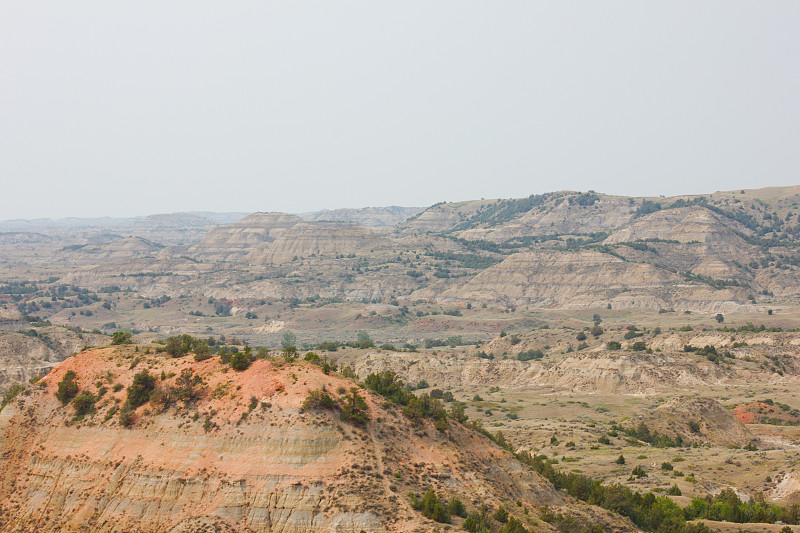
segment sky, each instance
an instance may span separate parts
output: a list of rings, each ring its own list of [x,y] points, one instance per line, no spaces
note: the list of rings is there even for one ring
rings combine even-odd
[[[674,195],[800,183],[800,4],[797,0],[739,1],[553,0],[249,1],[226,2],[193,0],[123,2],[0,1],[0,218],[127,216],[184,211],[309,211],[328,208],[391,205],[423,206],[442,201],[514,197],[565,189],[632,195]]]

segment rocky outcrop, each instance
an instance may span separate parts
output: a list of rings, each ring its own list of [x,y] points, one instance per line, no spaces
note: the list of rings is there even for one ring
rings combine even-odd
[[[384,228],[393,227],[404,222],[410,217],[419,213],[425,209],[421,207],[410,207],[389,206],[385,207],[371,207],[356,209],[336,209],[319,211],[302,215],[303,219],[310,222],[328,221],[337,222],[350,222],[373,228]]]
[[[128,237],[115,240],[107,244],[96,246],[92,245],[76,246],[71,246],[64,249],[61,253],[71,256],[75,261],[82,262],[96,262],[101,260],[108,261],[139,258],[158,254],[165,247],[140,237]]]
[[[686,396],[670,400],[647,412],[636,416],[631,423],[634,427],[643,421],[650,430],[673,437],[678,435],[686,442],[694,442],[719,446],[744,446],[754,440],[754,436],[746,426],[741,422],[726,408],[710,398]]]
[[[306,258],[311,256],[332,255],[357,253],[361,255],[368,254],[377,250],[389,247],[389,242],[362,225],[350,223],[328,222],[299,223],[287,231],[271,245],[262,251],[255,251],[248,256],[247,260],[252,263],[259,263],[278,264],[290,262],[297,258]]]
[[[326,389],[336,399],[355,384],[305,363],[279,365],[260,359],[244,372],[234,372],[214,358],[203,362],[146,356],[135,370],[129,362],[137,353],[129,346],[82,353],[61,363],[38,385],[20,396],[0,413],[0,449],[4,466],[0,474],[0,528],[4,531],[121,531],[193,531],[205,526],[218,530],[281,533],[432,530],[432,524],[411,508],[405,494],[433,488],[440,493],[495,506],[503,503],[512,510],[517,500],[534,514],[540,505],[565,503],[552,486],[482,435],[453,421],[442,434],[428,422],[413,424],[396,410],[385,410],[383,400],[363,391],[371,421],[362,428],[342,420],[331,410],[305,410],[301,407],[310,390]],[[133,426],[124,429],[112,410],[125,399],[125,389],[114,391],[112,385],[130,386],[134,374],[144,369],[161,378],[157,386],[166,391],[184,368],[203,379],[200,399],[187,405],[149,402],[135,411]],[[98,382],[105,390],[94,413],[81,420],[54,398],[58,383],[69,369],[77,373],[80,390],[97,392]]]
[[[101,334],[83,333],[79,334],[66,328],[52,326],[27,329],[24,333],[20,331],[0,331],[0,394],[4,393],[12,383],[27,384],[31,378],[39,377],[47,373],[52,367],[72,354],[87,346],[109,344],[109,337]]]
[[[459,236],[471,240],[488,240],[500,242],[515,238],[540,235],[571,234],[582,235],[597,232],[606,232],[621,227],[632,220],[637,206],[626,197],[571,193],[552,193],[544,203],[500,224],[478,224],[474,227],[460,231]]]
[[[436,387],[453,389],[465,386],[534,388],[546,387],[561,391],[575,391],[630,394],[639,394],[678,388],[690,390],[700,385],[739,380],[752,379],[751,375],[739,376],[707,361],[691,359],[682,354],[616,352],[594,350],[567,354],[559,357],[523,362],[515,359],[501,359],[489,360],[457,354],[435,356],[424,354],[394,354],[390,357],[376,353],[362,353],[334,354],[333,358],[342,364],[350,365],[361,376],[384,370],[392,370],[410,384],[424,380]]]
[[[702,243],[707,245],[718,246],[733,239],[744,244],[736,235],[733,228],[721,222],[720,217],[707,209],[702,207],[689,207],[659,211],[636,219],[630,224],[612,233],[604,242],[608,244],[652,240],[675,241],[682,243]]]
[[[236,223],[216,228],[208,232],[201,242],[189,249],[190,255],[206,261],[234,261],[240,259],[252,251],[263,248],[266,244],[274,241],[292,227],[303,221],[297,216],[284,213],[274,212],[270,213],[255,213],[245,217]]]
[[[643,307],[656,308],[676,307],[703,310],[738,308],[738,302],[745,298],[734,289],[714,290],[701,284],[687,282],[676,274],[649,264],[626,261],[612,255],[593,251],[572,252],[551,250],[514,254],[498,264],[487,269],[468,281],[450,288],[438,295],[417,291],[419,296],[436,297],[442,300],[453,299],[535,307],[584,308],[596,307],[631,308]]]

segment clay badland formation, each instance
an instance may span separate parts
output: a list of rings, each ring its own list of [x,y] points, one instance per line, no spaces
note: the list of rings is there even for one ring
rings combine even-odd
[[[667,198],[635,198],[566,191],[513,199],[441,203],[424,209],[392,207],[306,213],[182,214],[123,219],[0,222],[0,455],[0,531],[436,531],[705,531],[699,521],[718,531],[779,531],[800,521],[800,477],[794,472],[800,459],[798,296],[800,292],[800,187],[782,187]],[[69,372],[74,372],[75,395],[63,403],[55,396]],[[395,376],[406,384],[389,394],[373,376]],[[145,371],[153,388],[131,404]],[[350,416],[356,395],[364,401],[365,420]]]
[[[215,358],[198,362],[142,353],[130,346],[86,351],[62,363],[0,415],[0,445],[5,459],[0,484],[0,522],[5,530],[97,530],[194,531],[207,526],[242,531],[409,531],[431,527],[411,506],[407,493],[434,490],[448,500],[459,498],[467,507],[504,506],[520,517],[536,515],[542,505],[565,507],[569,502],[541,477],[486,437],[452,419],[438,429],[428,420],[411,420],[380,397],[357,387],[351,380],[323,372],[318,366],[272,358],[258,360],[238,372]],[[365,421],[346,421],[333,407],[307,405],[313,391],[347,404],[349,394],[364,397]],[[128,408],[136,376],[152,375],[154,392],[120,424],[120,414]],[[92,406],[64,405],[57,399],[60,383],[72,372],[79,392],[90,396]],[[627,529],[623,520],[573,502],[573,511]]]

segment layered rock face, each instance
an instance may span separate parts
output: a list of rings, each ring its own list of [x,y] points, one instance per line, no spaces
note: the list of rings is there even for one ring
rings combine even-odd
[[[121,260],[131,259],[157,255],[165,247],[140,237],[128,237],[112,241],[112,242],[96,246],[90,245],[75,247],[70,247],[63,251],[64,254],[74,261],[78,263]]]
[[[257,249],[246,258],[252,263],[260,263],[277,264],[289,262],[296,258],[305,258],[312,256],[359,253],[359,255],[368,254],[372,251],[388,247],[389,243],[365,227],[351,223],[328,222],[299,223],[287,231],[271,245],[262,251]]]
[[[297,216],[284,213],[255,213],[242,219],[237,223],[221,227],[209,231],[200,243],[190,249],[190,254],[206,261],[229,261],[239,259],[253,250],[273,241],[284,233],[290,228],[303,221]]]
[[[432,525],[408,505],[407,491],[424,492],[428,487],[463,500],[513,507],[517,498],[533,510],[544,504],[564,504],[552,486],[486,438],[452,421],[443,433],[426,421],[415,425],[396,411],[385,411],[382,400],[362,391],[371,421],[362,427],[340,420],[334,411],[301,409],[308,392],[324,387],[335,399],[355,385],[350,380],[322,373],[318,367],[305,363],[276,365],[262,359],[238,373],[214,359],[198,362],[137,355],[130,346],[84,352],[58,365],[45,379],[0,412],[0,452],[4,458],[0,479],[0,528],[4,531],[195,531],[205,526],[220,530],[281,533],[431,530]],[[157,403],[152,400],[136,410],[131,428],[121,426],[113,409],[122,403],[135,373],[145,369],[155,376],[161,391],[169,390],[182,370],[189,369],[203,380],[199,399],[186,404],[180,401]],[[68,369],[76,372],[79,390],[97,392],[98,381],[105,390],[92,414],[80,420],[72,406],[62,406],[53,395]],[[140,359],[135,369],[130,369],[134,356]],[[112,384],[124,386],[116,392]]]
[[[670,307],[679,301],[682,307],[707,306],[709,301],[719,300],[721,305],[737,297],[729,291],[710,291],[703,287],[686,283],[677,275],[649,264],[629,262],[610,255],[592,251],[573,252],[552,250],[529,252],[512,255],[500,263],[487,269],[468,281],[444,291],[440,297],[539,307],[585,308],[610,305],[614,307]]]
[[[758,255],[757,247],[747,243],[741,236],[742,228],[736,224],[724,223],[719,215],[704,208],[693,207],[660,211],[643,217],[610,235],[603,243],[609,245],[628,243],[645,242],[657,257],[649,256],[649,260],[677,271],[687,271],[717,279],[736,280],[743,282],[752,282],[753,275],[745,271],[741,262],[742,258]]]
[[[404,222],[410,217],[419,213],[426,208],[418,207],[386,206],[388,207],[371,207],[356,209],[335,209],[315,212],[301,216],[304,220],[312,222],[321,221],[346,222],[354,222],[372,228],[386,228],[395,226]]]
[[[555,360],[549,359],[522,362],[512,359],[488,360],[460,355],[448,357],[394,354],[391,358],[380,354],[366,354],[335,355],[336,359],[362,373],[387,370],[392,370],[410,384],[424,380],[438,387],[455,388],[465,384],[485,386],[516,387],[544,387],[555,390],[631,394],[652,393],[670,388],[692,389],[698,386],[723,382],[734,383],[757,378],[751,374],[743,375],[727,372],[710,362],[689,360],[682,354],[651,354],[626,352],[586,351],[566,355]],[[767,380],[767,374],[759,377]]]
[[[461,232],[462,237],[469,239],[482,239],[494,241],[503,241],[517,237],[523,237],[533,235],[564,234],[586,234],[596,232],[604,232],[623,226],[633,219],[636,205],[629,202],[628,197],[598,196],[592,199],[592,203],[584,205],[577,200],[578,196],[561,193],[553,193],[542,205],[534,208],[504,223],[490,226],[467,229]]]
[[[733,227],[722,223],[719,216],[708,210],[697,206],[659,211],[640,218],[613,233],[604,241],[608,244],[652,240],[677,241],[681,243],[697,242],[709,245],[718,245],[736,237]]]
[[[562,191],[516,199],[475,201],[437,204],[391,227],[414,208],[371,208],[322,212],[305,215],[313,221],[282,213],[256,213],[230,225],[210,230],[200,244],[162,247],[159,243],[105,232],[71,236],[67,248],[55,242],[0,235],[0,265],[20,261],[36,267],[62,265],[60,282],[98,290],[109,285],[129,289],[144,297],[189,295],[225,298],[300,299],[320,297],[351,300],[429,300],[556,308],[639,307],[711,312],[768,311],[750,304],[758,296],[793,297],[800,296],[799,223],[796,211],[797,187],[690,197],[634,198]],[[157,227],[159,231],[202,230],[203,217],[172,215],[145,219],[131,226]],[[325,218],[362,222],[375,226],[375,230],[353,222],[331,222]],[[75,265],[93,266],[78,270]]]
[[[728,409],[711,399],[686,396],[671,400],[634,419],[633,424],[643,422],[647,424],[649,429],[657,431],[662,434],[679,434],[685,441],[702,443],[720,446],[744,446],[753,440],[754,436],[747,427],[734,416]]]
[[[16,331],[0,331],[0,394],[4,393],[12,383],[27,383],[32,378],[44,375],[59,362],[88,345],[100,345],[109,343],[109,337],[99,334],[84,333],[79,334],[65,328],[50,326],[52,327],[32,328],[23,333]]]

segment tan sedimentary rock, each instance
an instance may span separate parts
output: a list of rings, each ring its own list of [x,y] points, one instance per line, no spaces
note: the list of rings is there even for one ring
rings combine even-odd
[[[44,375],[57,363],[86,346],[107,344],[110,337],[99,334],[83,333],[79,334],[65,328],[50,326],[26,330],[28,334],[16,331],[0,331],[0,393],[4,392],[13,383],[27,384],[30,378]]]
[[[272,263],[277,264],[286,263],[296,259],[313,256],[357,253],[361,255],[368,254],[376,250],[389,247],[389,242],[365,227],[354,223],[338,222],[316,222],[297,224],[287,231],[266,249],[255,251],[246,258],[250,263]]]
[[[216,228],[208,232],[201,242],[190,248],[189,254],[208,261],[227,261],[236,260],[268,243],[272,242],[290,228],[303,221],[298,216],[277,212],[275,213],[254,213],[233,224]]]
[[[371,420],[363,429],[341,420],[334,411],[300,409],[309,391],[324,387],[335,399],[355,384],[347,379],[323,374],[319,368],[303,362],[278,367],[261,359],[240,373],[220,365],[218,358],[200,362],[146,355],[135,369],[129,369],[133,347],[87,351],[58,365],[39,386],[20,396],[0,413],[0,452],[3,458],[0,482],[0,531],[30,531],[38,522],[38,531],[195,531],[207,525],[218,530],[284,533],[430,530],[431,524],[408,505],[407,491],[423,492],[429,487],[469,502],[478,495],[482,502],[512,505],[518,499],[534,510],[544,503],[559,505],[564,502],[552,486],[483,436],[452,421],[444,434],[427,422],[415,425],[395,410],[385,411],[382,399],[364,391]],[[149,403],[136,410],[134,426],[126,430],[109,410],[124,400],[126,390],[107,390],[97,405],[97,413],[81,421],[73,420],[74,408],[61,405],[53,395],[67,370],[76,371],[80,390],[96,390],[96,380],[128,386],[143,367],[158,377],[162,389],[174,384],[173,373],[189,367],[204,380],[207,388],[198,402],[185,406],[180,402],[165,410]]]
[[[385,228],[395,226],[425,209],[420,207],[409,207],[387,206],[385,207],[370,207],[354,209],[345,208],[320,211],[302,215],[303,220],[314,222],[319,221],[354,222],[372,228]]]
[[[736,295],[736,287],[723,290],[712,290],[706,286],[686,281],[676,274],[649,264],[625,261],[611,255],[593,251],[541,251],[513,254],[500,263],[485,270],[466,282],[447,289],[440,294],[426,294],[423,288],[418,295],[446,299],[478,301],[537,307],[581,308],[610,306],[615,308],[638,307],[661,308],[677,307],[709,310],[739,307],[737,301],[743,299],[741,295]]]
[[[719,446],[744,446],[754,439],[754,434],[726,408],[710,398],[685,396],[670,400],[649,411],[636,416],[630,424],[634,426],[643,421],[650,430],[673,436],[680,435],[685,441],[711,444]]]

